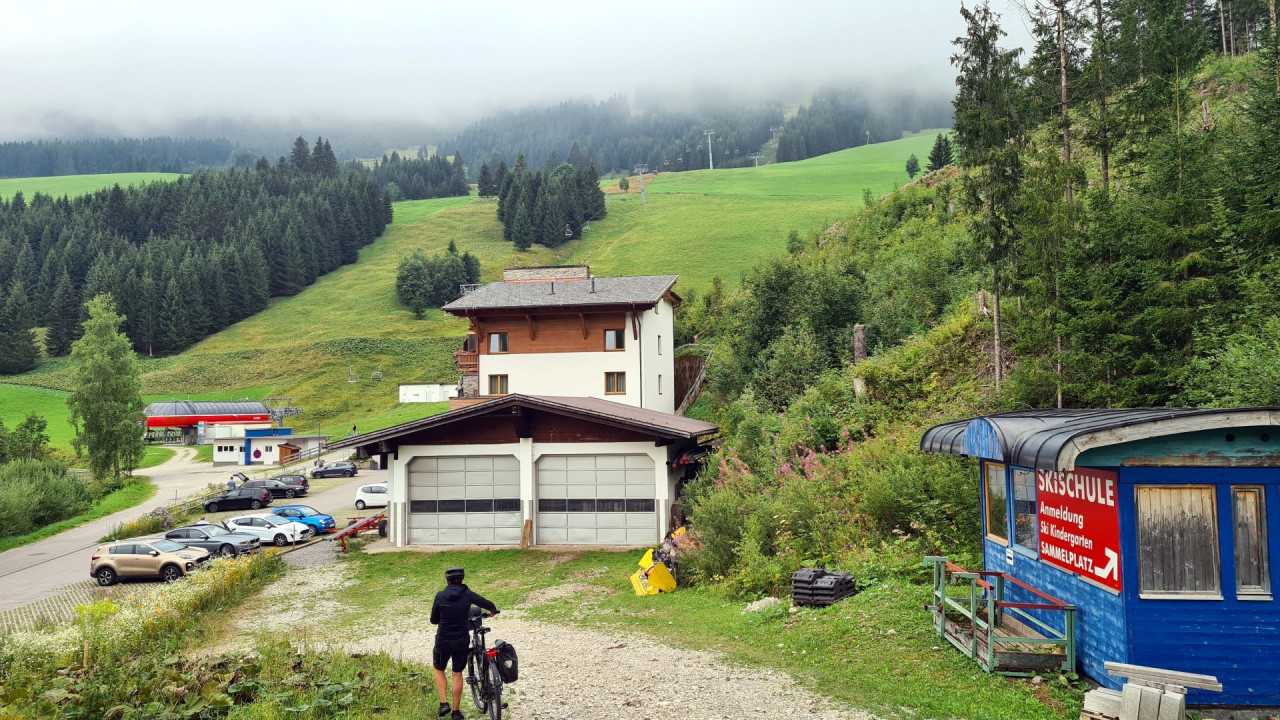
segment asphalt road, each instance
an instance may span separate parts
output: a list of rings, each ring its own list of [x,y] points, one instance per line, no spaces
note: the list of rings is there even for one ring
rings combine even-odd
[[[87,579],[92,551],[113,526],[146,514],[151,508],[172,503],[202,490],[210,483],[223,483],[234,471],[245,469],[233,466],[191,462],[195,451],[179,447],[179,454],[169,461],[146,472],[158,489],[157,495],[148,502],[28,545],[0,553],[0,585],[6,589],[0,595],[0,612],[58,595],[65,586]],[[349,482],[305,498],[302,502],[326,513],[333,514],[338,528],[345,526],[356,488],[363,484],[389,481],[387,470],[363,471]],[[337,460],[344,452],[327,457],[327,461]]]

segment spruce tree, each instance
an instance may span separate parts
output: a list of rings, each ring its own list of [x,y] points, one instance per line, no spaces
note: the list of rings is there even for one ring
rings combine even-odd
[[[920,172],[920,166],[919,161],[916,155],[912,153],[907,160],[905,165],[905,169],[911,180]]]
[[[146,447],[139,426],[143,420],[140,372],[130,341],[120,330],[124,318],[117,314],[109,296],[100,295],[87,302],[89,319],[84,323],[84,335],[73,344],[71,360],[73,391],[66,401],[71,411],[69,419],[76,433],[73,443],[77,451],[87,450],[90,468],[96,480],[109,482],[135,468]]]
[[[477,189],[479,197],[491,197],[494,193],[492,175],[488,164],[484,163],[481,167],[477,185]]]
[[[961,150],[961,164],[972,171],[964,178],[965,200],[972,213],[971,234],[985,251],[993,282],[994,376],[996,387],[1000,387],[1005,372],[1000,320],[1000,299],[1008,283],[1015,252],[1017,233],[1014,223],[1022,172],[1021,155],[1024,131],[1020,93],[1022,74],[1017,59],[1022,50],[1000,48],[999,43],[1005,34],[986,0],[972,10],[962,7],[961,12],[967,26],[966,35],[955,40],[960,51],[951,60],[961,73],[957,79],[958,92],[955,101],[955,136]]]
[[[289,160],[289,165],[298,172],[304,173],[310,171],[311,159],[311,149],[304,137],[298,136],[294,143]]]
[[[535,231],[525,206],[521,205],[516,211],[512,225],[512,239],[517,250],[524,251],[529,249],[535,240]]]
[[[952,150],[948,137],[943,133],[939,133],[936,138],[927,160],[926,172],[932,172],[952,164]]]
[[[60,356],[70,352],[71,345],[77,337],[80,326],[80,304],[79,295],[70,278],[69,274],[64,270],[55,289],[48,311],[47,351],[50,356]]]
[[[14,281],[0,315],[0,374],[15,374],[25,372],[34,368],[39,360],[39,350],[33,329],[34,322],[24,286],[19,282]]]
[[[182,351],[191,343],[192,337],[190,328],[189,317],[182,292],[176,277],[170,277],[166,289],[164,297],[164,305],[161,315],[162,341],[163,351],[167,354],[175,354]]]

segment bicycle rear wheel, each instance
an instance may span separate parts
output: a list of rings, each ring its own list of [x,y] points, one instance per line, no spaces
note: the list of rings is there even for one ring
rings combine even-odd
[[[488,712],[491,720],[501,720],[502,716],[502,703],[501,699],[503,683],[496,660],[491,659],[486,664],[487,673],[489,677],[490,691],[488,700],[489,704]]]
[[[483,713],[487,712],[488,707],[487,702],[487,694],[482,686],[483,677],[477,675],[477,671],[483,672],[477,665],[477,659],[475,653],[468,654],[466,682],[470,689],[470,693],[478,712]]]

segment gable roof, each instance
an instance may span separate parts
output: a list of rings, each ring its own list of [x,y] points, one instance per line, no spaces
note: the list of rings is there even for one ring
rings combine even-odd
[[[589,279],[536,282],[493,282],[476,289],[443,306],[443,311],[458,315],[474,314],[478,311],[509,310],[541,308],[574,308],[616,305],[653,307],[672,289],[679,275],[654,275],[650,276],[598,277]]]
[[[920,441],[922,451],[977,457],[1004,462],[1014,466],[1048,470],[1073,470],[1078,455],[1091,449],[1156,437],[1203,430],[1258,426],[1280,426],[1280,408],[1261,407],[1257,408],[1157,408],[1080,410],[1076,409],[1052,409],[1011,411],[938,425],[925,432]]]
[[[512,394],[481,403],[452,410],[442,414],[408,422],[393,427],[343,439],[326,446],[330,449],[364,446],[390,440],[416,432],[445,426],[458,421],[519,407],[585,419],[666,439],[696,439],[719,431],[717,425],[694,419],[594,398],[549,396],[533,396]]]

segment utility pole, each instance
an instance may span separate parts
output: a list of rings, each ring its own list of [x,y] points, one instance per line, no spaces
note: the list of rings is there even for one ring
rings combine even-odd
[[[638,164],[634,166],[635,172],[639,174],[642,198],[642,206],[647,205],[647,200],[645,196],[644,183],[644,173],[647,172],[648,168],[647,164]]]
[[[711,143],[711,138],[715,133],[714,129],[705,131],[709,157],[709,169],[714,170],[714,166],[713,153]]]
[[[748,158],[753,160],[755,164],[753,165],[758,168],[758,162],[761,154],[758,152],[748,154]]]

